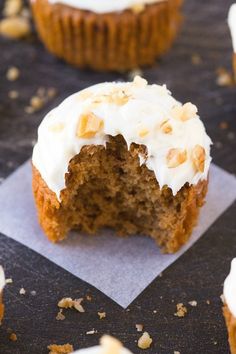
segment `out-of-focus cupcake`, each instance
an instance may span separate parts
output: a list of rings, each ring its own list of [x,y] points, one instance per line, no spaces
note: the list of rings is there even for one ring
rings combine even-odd
[[[236,3],[232,5],[231,6],[229,11],[228,22],[230,29],[232,38],[233,46],[233,64],[235,80],[236,80]]]
[[[0,265],[0,325],[3,318],[4,313],[4,309],[3,300],[2,298],[3,294],[3,289],[5,285],[5,277],[4,272],[2,267]]]
[[[95,70],[124,71],[154,64],[156,58],[163,54],[171,45],[175,37],[181,21],[181,8],[182,0],[98,0],[31,0],[32,9],[38,32],[41,39],[49,51],[73,65],[82,68],[90,68]]]
[[[228,332],[229,343],[231,351],[232,354],[236,354],[236,259],[235,257],[232,261],[231,266],[231,270],[224,283],[224,299],[225,305],[224,303],[223,311],[225,319]]]

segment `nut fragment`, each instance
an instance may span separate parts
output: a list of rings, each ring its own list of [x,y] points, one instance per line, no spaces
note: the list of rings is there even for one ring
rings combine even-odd
[[[62,298],[58,303],[58,307],[63,308],[74,308],[79,312],[86,312],[81,304],[81,303],[83,300],[83,298],[73,300],[72,298]]]
[[[136,324],[135,326],[138,332],[142,332],[143,330],[143,326],[144,328],[143,324]]]
[[[116,354],[120,354],[122,347],[122,345],[120,341],[115,338],[112,337],[108,335],[103,335],[100,340],[101,348],[102,346],[101,354],[111,354],[109,353]]]
[[[172,132],[172,127],[169,122],[170,121],[166,120],[165,121],[161,123],[160,127],[162,131],[164,134],[168,134]]]
[[[187,103],[186,103],[182,106],[174,106],[172,109],[171,113],[174,118],[178,120],[185,121],[186,121],[192,118],[196,117],[198,110],[196,106],[189,102]]]
[[[52,344],[48,346],[49,352],[49,354],[68,354],[73,352],[74,350],[73,346],[67,343],[68,344],[60,345]]]
[[[14,81],[18,79],[20,75],[20,72],[18,68],[16,67],[11,67],[7,70],[6,77],[8,81]]]
[[[144,332],[140,338],[139,337],[138,343],[138,347],[142,349],[148,349],[151,345],[152,341],[153,341],[148,332]]]
[[[187,308],[182,304],[184,303],[178,303],[176,306],[177,311],[176,312],[174,315],[178,317],[184,317],[187,313]]]
[[[5,18],[0,21],[0,34],[7,37],[14,39],[18,39],[23,38],[30,34],[31,29],[30,28],[30,23],[28,19],[23,17],[17,16],[15,17],[11,17]]]
[[[147,80],[146,80],[143,78],[139,76],[135,76],[134,81],[133,79],[133,84],[137,87],[142,88],[146,87],[148,83]]]
[[[187,152],[186,150],[182,150],[177,148],[174,148],[170,149],[167,155],[166,159],[168,168],[175,168],[184,163],[187,159]]]
[[[76,135],[80,138],[92,138],[103,126],[103,120],[96,116],[94,113],[90,112],[90,113],[81,115],[78,123]]]
[[[200,172],[204,172],[205,162],[206,155],[205,150],[202,146],[198,145],[197,145],[193,148],[192,153],[192,158],[193,164],[196,170],[196,171]]]
[[[100,320],[105,318],[106,316],[106,312],[98,312],[98,315]]]

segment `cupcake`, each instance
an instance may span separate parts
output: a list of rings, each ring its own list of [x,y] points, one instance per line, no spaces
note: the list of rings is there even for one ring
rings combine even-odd
[[[229,343],[231,351],[231,354],[236,354],[236,258],[234,258],[231,264],[231,269],[229,274],[224,283],[224,301],[225,303],[223,308],[223,312],[228,332]]]
[[[0,324],[1,324],[3,317],[4,313],[3,296],[3,289],[5,285],[5,277],[4,272],[2,267],[0,265]]]
[[[101,338],[100,343],[100,345],[84,349],[79,350],[74,352],[74,354],[132,354],[129,350],[123,347],[119,340],[107,335],[105,335]]]
[[[31,0],[32,10],[39,36],[49,51],[71,64],[80,68],[90,68],[96,70],[124,71],[154,64],[156,58],[163,54],[171,45],[175,37],[181,21],[180,9],[182,0],[121,0],[117,1],[111,0]]]
[[[230,29],[232,38],[233,46],[233,64],[235,79],[236,81],[236,4],[231,5],[231,6],[229,11],[228,22]]]
[[[203,204],[207,189],[211,142],[197,113],[197,107],[190,103],[181,104],[172,97],[166,86],[150,85],[142,78],[136,77],[133,82],[121,83],[103,83],[88,88],[69,97],[56,108],[47,114],[38,129],[38,140],[33,152],[33,190],[40,223],[48,238],[54,242],[64,239],[70,229],[78,229],[89,234],[97,233],[103,227],[113,228],[119,235],[144,234],[153,237],[162,249],[167,252],[175,252],[187,241],[197,220],[199,209]]]

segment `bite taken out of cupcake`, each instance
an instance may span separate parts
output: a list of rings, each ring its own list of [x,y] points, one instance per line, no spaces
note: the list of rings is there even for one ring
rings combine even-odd
[[[181,8],[182,0],[99,0],[31,0],[31,5],[36,25],[40,38],[49,51],[58,57],[79,68],[89,68],[101,71],[123,71],[135,69],[141,66],[153,65],[156,59],[170,48],[180,26],[181,20]]]
[[[188,240],[197,221],[200,207],[204,204],[208,183],[208,173],[211,160],[210,153],[211,142],[197,113],[197,107],[190,103],[182,104],[175,100],[166,86],[150,85],[142,78],[136,77],[133,82],[114,82],[98,84],[76,93],[68,98],[45,116],[38,130],[38,140],[34,148],[32,161],[33,165],[33,190],[39,221],[45,233],[52,242],[63,240],[71,229],[78,229],[88,234],[98,233],[104,227],[112,228],[120,235],[143,234],[152,237],[165,252],[171,253],[176,251]]]

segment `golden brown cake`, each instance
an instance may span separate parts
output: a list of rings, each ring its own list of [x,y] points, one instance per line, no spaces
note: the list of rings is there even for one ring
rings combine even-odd
[[[3,289],[5,285],[5,278],[3,269],[0,265],[0,326],[4,315],[4,311],[3,296]]]
[[[233,65],[235,81],[236,83],[236,3],[234,4],[232,4],[229,11],[228,22],[231,34],[233,47]]]
[[[225,281],[224,286],[224,301],[225,303],[223,308],[223,312],[227,328],[228,334],[229,344],[230,346],[231,354],[236,354],[236,258],[232,261],[231,265],[231,269],[229,274]]]
[[[144,234],[152,237],[165,252],[176,252],[188,239],[197,220],[199,208],[203,205],[207,189],[207,180],[210,161],[210,146],[211,142],[197,113],[197,107],[189,103],[183,105],[175,100],[165,86],[149,85],[143,79],[136,77],[133,83],[107,83],[96,85],[71,96],[46,116],[39,128],[38,140],[33,153],[33,190],[40,224],[50,240],[54,242],[64,239],[71,229],[78,229],[90,234],[94,234],[104,227],[112,228],[120,235]]]
[[[32,11],[40,38],[50,52],[71,64],[81,68],[90,68],[96,70],[107,70],[124,71],[154,64],[156,58],[163,54],[171,45],[179,28],[181,20],[180,9],[182,0],[126,0],[120,1],[88,0],[31,0]]]

